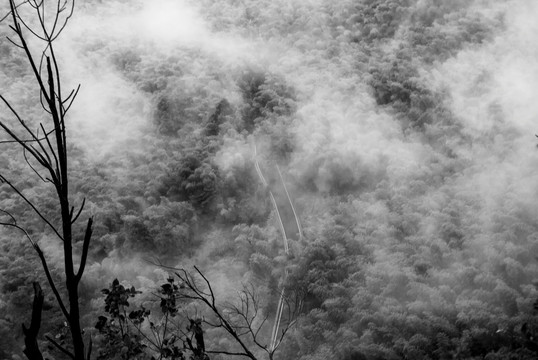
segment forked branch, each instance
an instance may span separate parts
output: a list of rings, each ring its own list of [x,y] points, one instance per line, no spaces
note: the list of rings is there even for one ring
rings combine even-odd
[[[63,314],[66,318],[71,334],[73,353],[65,353],[76,360],[88,360],[91,351],[85,352],[80,323],[79,292],[78,288],[86,265],[92,233],[93,218],[88,220],[84,234],[78,270],[75,271],[73,226],[83,211],[84,201],[77,213],[70,204],[66,128],[66,115],[81,87],[71,90],[65,99],[62,95],[62,84],[59,66],[53,44],[73,15],[75,0],[57,0],[53,1],[37,0],[26,0],[16,5],[15,0],[9,0],[11,23],[10,27],[15,35],[14,40],[7,38],[11,43],[23,50],[38,90],[41,106],[48,119],[48,123],[32,123],[27,121],[4,96],[0,95],[0,103],[7,107],[15,120],[13,124],[0,120],[0,129],[8,138],[0,140],[0,145],[15,144],[22,152],[28,166],[40,180],[51,183],[55,189],[61,221],[57,224],[53,223],[36,204],[35,200],[27,196],[11,181],[6,178],[5,174],[0,174],[0,182],[8,185],[18,197],[26,203],[63,243],[64,270],[67,302],[63,301],[49,271],[49,266],[41,249],[23,228],[19,226],[11,215],[9,220],[0,224],[17,228],[25,232],[41,261],[45,274]],[[35,49],[30,49],[27,35],[41,41],[42,45],[38,62],[34,57]],[[22,18],[21,5],[27,5],[34,17],[33,21]],[[0,22],[8,18],[4,16]],[[48,171],[48,176],[43,175]]]
[[[198,268],[194,266],[195,272],[194,276],[183,269],[174,269],[177,276],[185,289],[179,296],[185,299],[191,300],[205,304],[217,321],[204,321],[204,323],[214,328],[223,328],[243,351],[216,350],[211,348],[207,353],[239,356],[243,356],[254,360],[258,359],[249,348],[249,344],[253,344],[260,349],[266,352],[271,360],[288,332],[294,325],[300,311],[302,297],[300,293],[293,293],[294,297],[287,297],[283,300],[286,311],[285,322],[281,328],[276,345],[271,347],[261,340],[264,334],[262,330],[267,323],[268,317],[262,310],[262,302],[252,285],[243,287],[239,294],[239,301],[235,304],[228,304],[228,306],[221,306],[217,304],[216,296],[209,280]]]

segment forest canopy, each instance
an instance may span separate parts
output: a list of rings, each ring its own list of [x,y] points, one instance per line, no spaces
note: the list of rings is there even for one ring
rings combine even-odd
[[[133,324],[173,309],[183,314],[210,316],[190,303],[159,303],[179,281],[171,269],[198,269],[209,281],[219,304],[241,306],[241,296],[259,296],[260,314],[273,322],[281,291],[300,294],[295,322],[274,354],[274,359],[326,360],[391,359],[535,359],[537,355],[538,243],[538,153],[535,143],[538,83],[537,4],[523,0],[466,1],[404,0],[285,1],[281,0],[134,0],[87,0],[76,4],[72,20],[55,45],[66,88],[83,84],[67,119],[70,194],[75,202],[87,201],[81,217],[94,217],[93,239],[80,289],[81,322],[86,336],[93,338],[93,359],[126,357],[110,340],[111,293],[128,298]],[[30,243],[19,230],[0,226],[0,359],[22,359],[23,335],[20,324],[29,322],[32,305],[32,282],[39,281],[45,294],[41,335],[68,341],[67,328]],[[29,79],[30,69],[20,51],[5,39],[11,32],[4,19],[0,24],[0,90],[26,118],[41,122],[39,95]],[[0,209],[13,213],[50,260],[52,276],[62,283],[62,252],[52,233],[6,184],[0,184]],[[0,140],[0,173],[10,178],[52,218],[58,216],[53,193],[32,177],[22,154]],[[301,235],[289,238],[289,252],[283,246],[277,215],[270,194],[283,183],[301,223]],[[215,330],[204,329],[205,349],[221,348],[236,351],[236,344]],[[149,357],[155,353],[143,338],[128,356]],[[65,356],[42,337],[42,350],[53,360]],[[1,122],[12,121],[5,106],[0,111]],[[259,333],[265,345],[271,338],[270,328]],[[252,348],[258,359],[268,355],[261,348]],[[10,12],[6,2],[0,5],[0,17]],[[74,253],[82,253],[83,242],[74,242]],[[228,359],[230,355],[210,354],[211,359]],[[290,227],[292,216],[285,216],[283,227]],[[258,170],[268,178],[261,182]]]

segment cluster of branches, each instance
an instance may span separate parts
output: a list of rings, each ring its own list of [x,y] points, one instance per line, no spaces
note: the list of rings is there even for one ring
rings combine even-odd
[[[246,357],[253,360],[257,360],[259,352],[251,349],[263,350],[270,360],[273,359],[278,348],[295,323],[302,303],[302,296],[297,292],[293,298],[285,298],[284,307],[288,312],[280,329],[277,346],[267,345],[261,338],[267,337],[269,317],[264,310],[264,303],[251,285],[245,285],[233,302],[219,304],[210,281],[196,266],[191,274],[183,269],[174,269],[177,278],[171,277],[160,288],[158,293],[154,293],[160,301],[161,315],[152,314],[150,310],[143,306],[127,312],[131,298],[140,293],[133,287],[123,287],[116,278],[108,289],[103,289],[106,316],[100,316],[95,328],[99,331],[98,350],[97,359],[122,358],[138,358],[146,355],[152,359],[191,360],[208,360],[211,354]],[[212,337],[231,340],[231,345],[216,348],[212,344],[207,348],[203,329],[210,330]],[[193,317],[188,314],[194,305],[196,313]]]
[[[283,297],[284,307],[286,313],[285,320],[280,327],[276,343],[272,346],[262,340],[262,334],[266,335],[263,329],[268,327],[269,314],[262,312],[262,302],[252,285],[245,285],[238,294],[239,303],[228,303],[221,307],[217,302],[215,293],[209,280],[198,268],[194,267],[194,275],[183,269],[177,269],[175,273],[185,290],[178,293],[179,298],[190,300],[204,305],[211,315],[212,320],[203,319],[202,322],[210,328],[223,330],[238,346],[239,350],[234,352],[223,350],[207,350],[207,354],[221,354],[247,357],[253,360],[257,360],[256,355],[248,348],[253,344],[268,355],[269,359],[273,359],[275,354],[283,340],[298,318],[302,303],[303,295],[299,292],[294,292],[292,296]]]
[[[15,121],[0,120],[0,128],[6,136],[0,143],[5,146],[14,146],[21,151],[28,166],[39,180],[51,185],[55,190],[61,217],[60,223],[56,224],[36,204],[36,200],[26,196],[5,173],[0,174],[0,182],[8,185],[19,198],[31,208],[63,244],[64,271],[67,296],[60,294],[58,287],[51,275],[46,257],[38,244],[23,227],[18,224],[15,217],[7,210],[2,210],[3,217],[0,224],[23,231],[35,250],[41,262],[45,275],[69,327],[72,340],[72,349],[68,349],[49,339],[55,346],[72,359],[83,360],[90,358],[91,345],[86,353],[80,323],[79,294],[79,285],[85,268],[92,231],[92,217],[88,219],[82,239],[83,243],[78,270],[75,271],[73,226],[83,211],[84,200],[77,211],[70,203],[69,194],[68,159],[66,128],[66,116],[78,93],[80,86],[64,95],[58,61],[53,44],[63,31],[73,14],[75,2],[66,0],[27,0],[17,4],[13,0],[9,0],[10,12],[0,20],[9,22],[15,37],[7,39],[23,52],[29,65],[36,87],[39,91],[39,100],[47,120],[39,123],[24,118],[21,112],[17,110],[5,96],[0,95],[1,102],[8,109]],[[37,344],[37,335],[39,330],[43,295],[39,285],[34,284],[35,298],[31,326],[24,329],[26,347],[24,352],[29,359],[43,359]],[[39,57],[34,56],[35,51],[29,45],[27,36],[33,37],[42,44]],[[28,13],[32,14],[29,19],[22,15]]]

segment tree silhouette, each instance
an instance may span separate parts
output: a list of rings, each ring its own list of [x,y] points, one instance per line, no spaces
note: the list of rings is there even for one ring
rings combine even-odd
[[[283,297],[283,306],[285,313],[285,319],[276,330],[276,342],[272,344],[265,343],[262,339],[263,330],[269,326],[269,316],[262,310],[262,300],[253,287],[245,285],[242,290],[238,292],[238,304],[219,305],[216,295],[209,280],[198,268],[194,266],[195,272],[191,273],[183,269],[175,269],[175,274],[179,280],[181,287],[177,294],[178,298],[191,301],[203,305],[211,316],[211,320],[202,319],[196,328],[201,336],[201,324],[213,329],[220,329],[237,345],[238,351],[231,351],[219,349],[203,349],[208,354],[219,354],[244,357],[254,360],[259,359],[251,349],[251,346],[265,352],[270,360],[274,359],[276,352],[288,333],[295,324],[301,310],[303,298],[302,292],[298,291],[291,296]],[[204,342],[197,338],[198,345]]]
[[[67,302],[60,293],[57,285],[51,276],[47,259],[39,245],[23,227],[18,224],[15,217],[7,211],[2,210],[4,216],[0,224],[18,229],[24,232],[38,255],[48,282],[70,329],[72,340],[72,349],[68,349],[55,342],[52,338],[48,338],[53,344],[72,359],[81,360],[90,358],[91,344],[86,354],[80,325],[79,286],[85,268],[92,231],[92,217],[88,219],[83,237],[82,253],[80,257],[78,270],[76,270],[73,249],[74,240],[73,227],[84,209],[84,200],[76,212],[69,198],[68,158],[66,128],[66,116],[77,95],[80,86],[64,95],[61,74],[53,45],[65,28],[73,13],[75,1],[61,0],[52,1],[38,0],[28,0],[18,4],[10,0],[10,13],[1,20],[11,19],[10,27],[15,36],[8,39],[14,46],[22,50],[31,69],[35,86],[39,89],[41,106],[47,120],[39,123],[30,119],[25,119],[5,96],[0,95],[0,100],[14,118],[15,122],[0,121],[0,127],[6,136],[0,143],[4,146],[13,146],[21,151],[28,166],[37,178],[54,188],[59,207],[60,220],[56,221],[44,213],[37,204],[35,199],[24,194],[22,189],[4,173],[0,174],[0,182],[8,185],[19,198],[23,200],[57,237],[63,244],[64,271]],[[36,341],[38,334],[42,302],[42,294],[38,286],[34,286],[35,292],[34,308],[31,327],[25,330],[26,356],[30,359],[42,359]],[[28,36],[42,45],[39,58],[35,57],[36,50],[29,47]],[[26,14],[32,14],[29,19]]]

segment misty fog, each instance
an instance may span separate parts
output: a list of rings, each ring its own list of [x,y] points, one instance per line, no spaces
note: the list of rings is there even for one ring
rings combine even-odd
[[[525,0],[494,1],[380,0],[307,1],[261,0],[158,0],[110,1],[88,0],[77,3],[73,18],[55,44],[66,87],[82,87],[69,115],[70,162],[73,198],[88,198],[84,216],[95,216],[96,228],[83,283],[84,326],[90,333],[104,305],[101,293],[115,278],[144,292],[141,302],[151,303],[151,292],[170,276],[165,266],[202,268],[222,301],[233,302],[241,284],[251,284],[265,297],[264,310],[271,322],[281,289],[304,289],[305,297],[301,314],[274,359],[534,359],[538,344],[526,335],[538,332],[536,313],[538,266],[538,157],[537,140],[538,48],[538,3]],[[0,357],[22,359],[22,333],[8,333],[29,317],[31,282],[40,277],[38,264],[20,233],[2,227],[0,239],[4,254],[0,263],[0,333],[13,338],[0,348]],[[305,234],[289,241],[292,256],[284,254],[276,212],[255,170],[254,144],[263,170],[270,175],[277,163]],[[0,91],[32,117],[38,104],[19,53],[1,40]],[[52,264],[62,264],[61,246],[6,187],[1,187],[0,206],[22,217]],[[24,159],[3,144],[0,172],[19,181],[49,211],[55,211],[49,194],[24,166]],[[52,310],[45,331],[54,332],[59,315]],[[232,346],[206,331],[209,345]],[[2,107],[0,118],[5,122],[10,114]],[[10,32],[2,21],[2,37]],[[524,334],[523,323],[533,328]],[[212,359],[231,358],[216,354]]]

